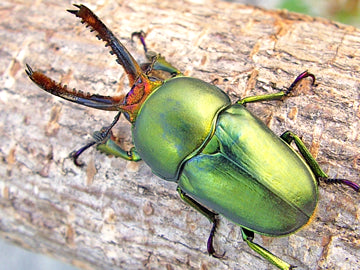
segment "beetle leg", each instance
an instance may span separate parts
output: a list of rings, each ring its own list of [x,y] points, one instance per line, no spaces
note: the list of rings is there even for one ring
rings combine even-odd
[[[315,76],[307,71],[304,71],[298,76],[286,91],[281,91],[277,93],[271,94],[261,95],[246,97],[236,102],[243,105],[244,105],[248,103],[259,102],[263,101],[280,100],[290,95],[291,92],[300,81],[305,78],[310,77],[312,78],[312,85],[314,85],[315,81]]]
[[[113,135],[112,134],[111,130],[118,121],[122,112],[118,112],[113,121],[109,126],[104,127],[98,131],[94,132],[93,136],[94,140],[77,150],[70,153],[70,158],[74,160],[75,165],[82,167],[84,164],[78,161],[79,156],[87,149],[96,144],[97,144],[97,150],[106,154],[115,156],[116,157],[120,157],[127,160],[132,161],[137,161],[142,160],[134,147],[127,151],[123,149],[117,144]]]
[[[143,30],[139,30],[141,31],[134,32],[131,34],[131,38],[133,42],[133,37],[138,37],[140,40],[143,46],[143,47],[145,54],[148,52],[145,40],[146,34]]]
[[[109,138],[104,142],[102,143],[97,146],[97,150],[98,150],[103,153],[117,157],[119,157],[129,161],[134,161],[136,162],[141,160],[141,158],[137,151],[136,151],[135,147],[133,147],[128,151],[127,151],[123,149],[118,145],[114,139],[110,138]]]
[[[74,151],[75,152],[70,153],[70,158],[74,160],[73,161],[76,166],[82,167],[84,164],[78,161],[79,156],[87,149],[94,145],[98,143],[97,147],[95,148],[101,152],[108,155],[112,155],[113,156],[122,158],[129,161],[140,161],[141,159],[134,146],[128,151],[127,151],[123,149],[118,145],[113,137],[112,133],[110,132],[108,137],[104,141],[100,143],[95,140],[89,143],[78,150]],[[102,133],[101,129],[98,133]]]
[[[131,38],[135,37],[139,38],[143,46],[146,58],[149,60],[149,63],[142,64],[141,67],[144,72],[149,75],[154,71],[163,71],[168,73],[173,77],[180,75],[183,73],[169,63],[164,57],[159,54],[152,51],[148,51],[145,40],[146,35],[144,31],[140,30],[142,31],[137,32],[133,32]]]
[[[287,131],[280,136],[285,142],[289,144],[290,145],[293,140],[299,151],[319,181],[320,180],[321,180],[329,184],[339,183],[347,185],[354,189],[355,191],[359,191],[360,190],[360,186],[357,184],[348,180],[344,179],[330,179],[326,173],[322,170],[317,162],[306,147],[305,145],[299,137],[295,134],[290,131]]]
[[[216,258],[223,258],[225,254],[225,252],[222,254],[217,254],[213,246],[213,242],[218,222],[217,218],[217,214],[203,206],[187,195],[182,191],[180,187],[178,187],[177,190],[179,194],[181,199],[190,206],[192,207],[207,218],[213,224],[212,227],[207,243],[207,250],[209,254],[210,255]]]
[[[151,60],[151,62],[147,72],[147,74],[150,74],[150,72],[155,71],[163,71],[168,73],[173,77],[181,75],[183,75],[181,71],[180,71],[169,63],[164,57],[159,54],[157,54],[153,52],[148,52],[147,54],[147,58]]]
[[[287,270],[292,269],[296,267],[289,264],[279,258],[261,246],[253,242],[254,236],[254,232],[248,230],[242,227],[241,226],[242,237],[244,241],[248,244],[248,246],[271,263],[281,269]]]

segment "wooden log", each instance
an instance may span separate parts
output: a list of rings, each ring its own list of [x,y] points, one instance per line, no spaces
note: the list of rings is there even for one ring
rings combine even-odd
[[[175,183],[167,182],[154,176],[144,162],[133,163],[104,156],[92,149],[81,156],[87,166],[78,169],[68,158],[69,153],[86,143],[91,133],[110,123],[115,114],[74,105],[39,90],[27,77],[24,71],[25,63],[72,87],[101,94],[126,93],[129,89],[122,69],[104,47],[73,15],[66,12],[71,6],[62,2],[48,0],[42,1],[5,2],[1,12],[0,113],[1,117],[0,216],[0,236],[29,250],[52,256],[84,269],[268,269],[273,267],[241,241],[240,228],[222,217],[216,239],[216,246],[219,251],[226,251],[226,259],[220,260],[207,256],[206,242],[211,226],[205,218],[178,199]],[[270,11],[249,6],[217,1],[143,1],[89,1],[85,3],[105,22],[140,62],[145,60],[139,41],[131,42],[132,31],[145,30],[149,49],[159,52],[187,75],[214,82],[228,93],[233,100],[250,95],[273,93],[288,86],[298,74],[307,69],[317,76],[317,87],[312,87],[304,82],[296,96],[283,102],[260,103],[247,106],[279,135],[286,130],[291,130],[300,135],[326,172],[332,177],[344,177],[359,183],[360,168],[359,143],[360,111],[360,29],[326,20],[283,11]],[[283,259],[301,269],[356,269],[360,261],[359,195],[349,188],[320,184],[320,199],[316,215],[310,224],[300,231],[287,237],[275,238],[256,236],[255,240]],[[130,125],[123,119],[114,129],[125,147],[131,147]]]

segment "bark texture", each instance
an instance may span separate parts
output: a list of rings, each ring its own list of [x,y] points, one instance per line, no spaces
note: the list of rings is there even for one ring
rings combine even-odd
[[[25,248],[55,257],[84,269],[273,269],[271,265],[249,249],[242,240],[239,227],[222,218],[216,237],[216,245],[219,251],[226,251],[226,259],[220,260],[207,256],[206,242],[211,226],[205,218],[179,200],[176,190],[176,184],[164,181],[154,176],[144,162],[133,163],[104,156],[94,150],[87,151],[82,157],[87,166],[76,168],[67,157],[70,152],[85,143],[92,132],[111,122],[114,114],[78,106],[52,96],[38,89],[27,77],[24,71],[25,63],[72,87],[101,94],[125,93],[129,88],[122,69],[104,46],[71,14],[64,10],[71,8],[71,1],[6,1],[2,3],[0,29],[0,136],[0,236]],[[131,33],[142,29],[146,32],[149,49],[159,52],[186,74],[209,82],[213,81],[234,99],[251,95],[273,93],[289,85],[298,74],[307,69],[317,76],[317,87],[312,87],[304,81],[296,96],[283,102],[267,102],[247,106],[279,135],[286,130],[291,130],[300,135],[326,172],[332,177],[343,177],[360,183],[360,101],[360,29],[330,21],[282,11],[269,11],[253,7],[217,1],[172,1],[168,0],[100,1],[89,0],[86,4],[105,22],[140,62],[145,60],[139,41],[131,42]],[[358,269],[360,257],[360,196],[348,188],[321,184],[319,205],[313,221],[299,232],[284,238],[255,237],[256,241],[283,259],[303,269]],[[131,147],[130,125],[123,119],[114,129],[125,147]]]

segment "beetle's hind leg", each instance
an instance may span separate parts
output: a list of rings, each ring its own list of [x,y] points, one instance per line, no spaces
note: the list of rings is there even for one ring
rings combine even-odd
[[[308,165],[309,165],[311,169],[317,178],[318,179],[330,184],[339,183],[344,184],[351,187],[352,188],[356,191],[360,191],[360,186],[357,184],[348,180],[344,179],[333,179],[329,178],[327,174],[322,170],[317,162],[306,147],[304,143],[302,141],[297,135],[290,131],[287,131],[280,136],[286,143],[290,145],[290,144],[293,140],[295,144]]]
[[[181,199],[186,203],[192,207],[207,218],[213,224],[212,227],[207,243],[207,250],[209,254],[210,255],[216,258],[223,258],[225,254],[225,252],[222,254],[217,254],[213,246],[213,242],[218,222],[217,215],[217,214],[203,206],[187,195],[182,191],[180,187],[178,187],[177,190],[179,194]]]
[[[312,85],[316,84],[315,83],[315,76],[307,71],[303,71],[300,75],[299,74],[290,86],[286,90],[278,92],[279,93],[261,95],[253,96],[246,97],[236,102],[243,105],[250,103],[265,101],[277,100],[281,100],[286,97],[288,97],[293,90],[297,86],[300,81],[308,77],[312,78]]]
[[[295,268],[297,266],[293,266],[285,262],[261,246],[253,242],[254,236],[254,232],[253,232],[242,227],[241,226],[242,237],[244,241],[248,244],[248,246],[263,257],[276,266],[281,269],[287,270]]]

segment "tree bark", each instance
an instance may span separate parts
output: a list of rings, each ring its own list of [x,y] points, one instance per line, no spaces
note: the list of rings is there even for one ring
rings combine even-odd
[[[92,132],[110,123],[115,114],[78,106],[50,95],[38,89],[27,77],[24,71],[26,63],[71,87],[101,94],[126,93],[129,89],[123,70],[100,42],[71,14],[64,11],[71,8],[70,3],[49,0],[41,1],[4,2],[1,12],[0,113],[1,117],[0,216],[0,236],[25,248],[55,257],[84,269],[272,269],[271,265],[253,251],[242,241],[239,227],[222,217],[216,236],[216,247],[219,252],[226,251],[226,259],[215,259],[207,255],[206,242],[211,226],[205,218],[178,199],[176,184],[157,178],[143,162],[134,163],[107,157],[92,149],[81,156],[86,166],[78,169],[68,158],[68,154],[88,141]],[[150,49],[160,53],[187,75],[215,83],[230,95],[234,101],[245,96],[273,93],[289,86],[296,76],[307,69],[316,75],[317,85],[312,88],[306,79],[298,89],[296,96],[281,102],[268,102],[247,105],[249,109],[260,118],[278,135],[289,129],[301,136],[324,170],[332,177],[346,178],[359,183],[360,168],[359,143],[360,111],[360,29],[326,20],[284,11],[270,11],[249,6],[217,1],[143,1],[90,1],[85,3],[103,20],[140,62],[145,60],[139,40],[131,41],[131,33],[143,29],[147,34],[146,40]],[[311,223],[297,233],[281,238],[256,236],[254,240],[284,260],[303,269],[356,269],[360,263],[359,195],[348,187],[320,184],[320,198],[317,211]],[[114,129],[125,147],[131,147],[130,125],[123,119]]]

